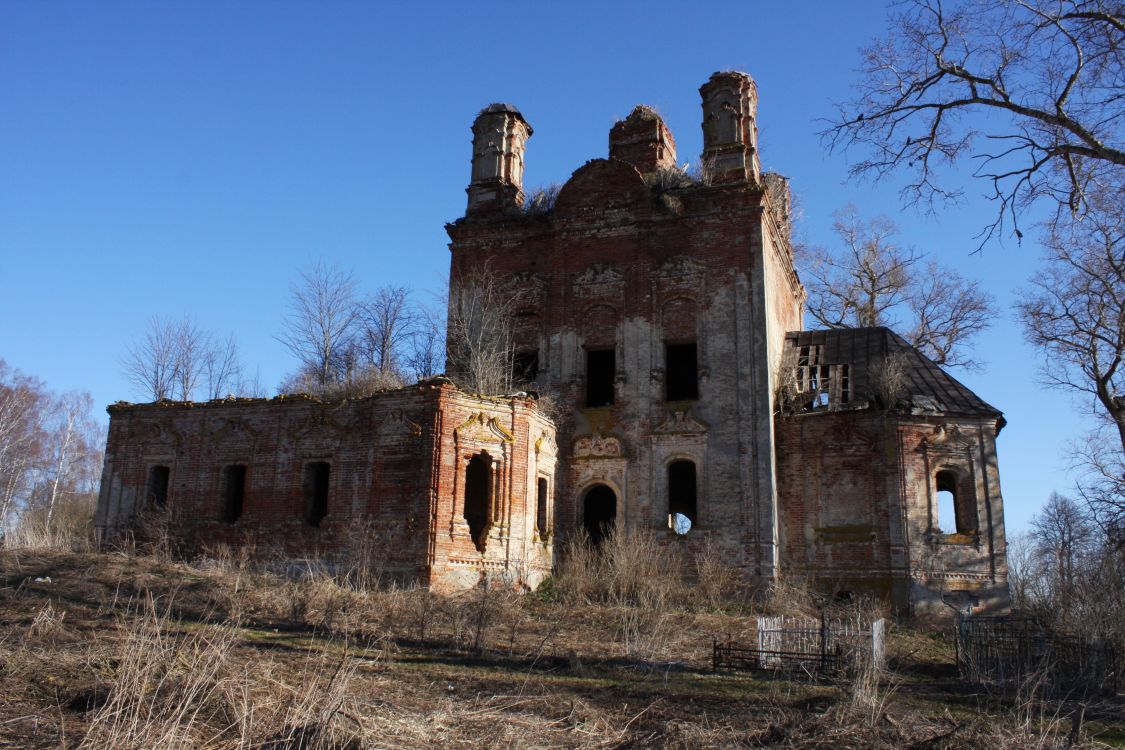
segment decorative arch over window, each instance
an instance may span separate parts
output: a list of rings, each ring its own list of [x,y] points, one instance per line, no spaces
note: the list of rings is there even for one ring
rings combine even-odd
[[[676,460],[668,465],[668,517],[669,527],[678,535],[686,535],[698,521],[697,484],[696,464],[688,460]]]
[[[954,469],[942,468],[937,471],[934,477],[934,489],[936,497],[934,527],[948,534],[968,535],[977,534],[978,524],[975,493],[970,480]]]
[[[488,534],[491,527],[492,515],[492,459],[486,451],[472,456],[466,467],[464,489],[464,518],[469,527],[471,538],[478,551],[483,553],[486,547]]]

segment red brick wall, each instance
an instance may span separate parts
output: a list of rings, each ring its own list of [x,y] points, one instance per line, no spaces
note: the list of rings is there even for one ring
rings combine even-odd
[[[174,534],[194,552],[216,545],[251,545],[263,554],[272,551],[291,556],[343,556],[358,553],[362,537],[387,571],[426,582],[435,570],[434,584],[456,586],[457,580],[446,581],[447,557],[460,556],[462,569],[474,572],[460,577],[474,584],[482,570],[528,581],[541,576],[550,559],[549,545],[533,545],[534,483],[527,465],[535,462],[535,440],[554,433],[529,399],[485,400],[469,396],[448,385],[427,384],[337,404],[326,404],[303,398],[112,406],[97,524],[107,537],[134,525],[137,511],[144,507],[149,471],[158,465],[171,468],[167,505]],[[459,537],[449,538],[451,519],[464,511],[462,498],[457,497],[454,454],[456,428],[471,422],[499,428],[495,453],[504,455],[495,503],[511,510],[494,532],[503,539],[481,554]],[[330,464],[328,513],[316,528],[306,522],[305,466],[313,461]],[[247,466],[242,516],[232,524],[223,520],[223,467],[236,464]],[[465,429],[461,448],[481,448],[480,434]],[[544,470],[553,474],[553,460],[543,460]]]
[[[995,420],[915,417],[868,412],[785,415],[777,418],[778,453],[783,570],[809,578],[828,591],[870,592],[890,597],[900,611],[926,616],[947,614],[973,597],[984,610],[999,610],[1008,607],[1002,503],[995,463]],[[935,473],[943,467],[953,467],[970,479],[965,488],[979,516],[978,532],[970,535],[942,534],[934,526]]]

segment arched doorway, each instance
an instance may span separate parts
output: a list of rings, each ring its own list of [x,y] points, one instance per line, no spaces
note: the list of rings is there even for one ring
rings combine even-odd
[[[583,518],[583,525],[593,545],[598,545],[613,532],[616,514],[616,495],[610,487],[599,484],[589,489],[584,497]]]

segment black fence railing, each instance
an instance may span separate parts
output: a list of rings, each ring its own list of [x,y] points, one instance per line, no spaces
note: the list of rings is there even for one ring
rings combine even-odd
[[[776,670],[803,673],[810,675],[835,675],[840,671],[842,659],[838,650],[826,651],[818,653],[805,651],[791,652],[743,647],[728,641],[722,642],[715,640],[713,644],[713,667],[716,671],[720,669],[761,670]]]
[[[1098,695],[1113,695],[1117,691],[1120,667],[1117,654],[1111,644],[1102,640],[1055,632],[1033,618],[1006,616],[960,616],[957,622],[957,663],[965,679],[1009,692],[1027,691],[1057,698],[1082,698]]]

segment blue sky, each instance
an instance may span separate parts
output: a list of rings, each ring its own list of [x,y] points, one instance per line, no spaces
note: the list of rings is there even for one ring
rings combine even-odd
[[[606,156],[608,129],[640,102],[661,111],[676,139],[681,163],[697,159],[701,147],[699,87],[716,69],[748,71],[759,84],[761,151],[765,167],[789,176],[805,213],[800,230],[812,242],[831,243],[831,212],[851,202],[867,215],[885,213],[900,223],[902,240],[983,283],[1001,302],[1002,313],[978,345],[986,371],[954,374],[1005,413],[1009,422],[998,442],[1009,529],[1020,531],[1052,490],[1066,491],[1065,444],[1087,427],[1080,404],[1036,383],[1037,354],[1024,344],[1009,308],[1016,290],[1038,267],[1036,243],[990,245],[976,255],[973,237],[994,210],[980,195],[985,186],[968,184],[967,201],[932,218],[900,205],[896,185],[848,184],[846,157],[827,154],[816,133],[854,81],[860,48],[885,28],[882,3],[811,2],[786,6],[743,3],[395,3],[354,2],[0,3],[0,358],[58,390],[88,389],[99,404],[140,397],[122,375],[121,357],[150,316],[194,316],[202,326],[237,336],[248,366],[273,388],[295,364],[277,340],[290,282],[317,258],[352,269],[367,290],[390,284],[435,290],[449,267],[444,224],[463,214],[470,159],[470,124],[477,110],[494,100],[516,103],[535,129],[527,155],[526,186],[563,181],[587,160]]]

